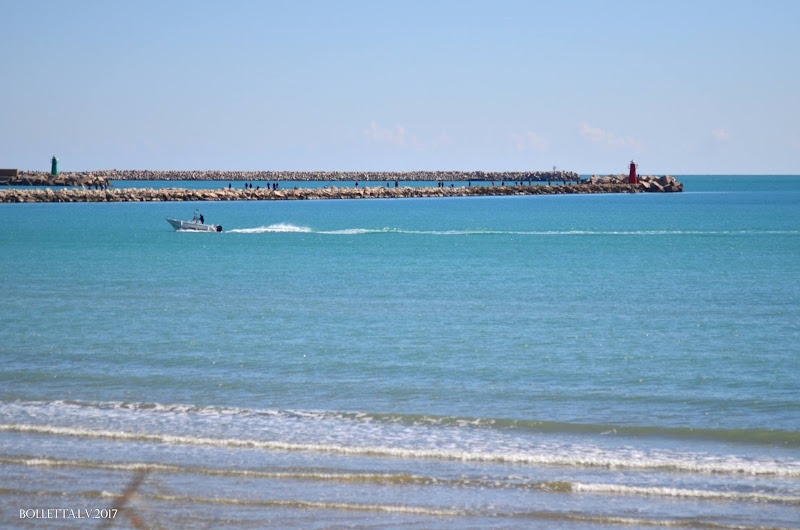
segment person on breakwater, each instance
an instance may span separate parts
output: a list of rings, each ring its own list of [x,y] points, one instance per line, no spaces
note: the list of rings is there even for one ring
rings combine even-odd
[[[59,202],[131,202],[154,201],[212,201],[217,200],[224,201],[244,198],[248,200],[315,199],[355,198],[353,194],[342,191],[330,193],[321,193],[313,189],[292,191],[280,195],[241,193],[228,190],[221,193],[210,190],[176,189],[178,188],[157,190],[150,188],[136,189],[118,189],[100,194],[88,189],[30,190],[11,189],[7,190],[0,189],[0,203]],[[479,185],[474,191],[468,186],[461,192],[459,187],[449,192],[447,196],[510,195],[546,195],[568,193],[629,193],[652,192],[683,192],[683,184],[671,177],[661,177],[665,184],[660,186],[658,179],[643,176],[648,179],[634,185],[618,182],[612,182],[596,184],[590,182],[574,186],[556,186],[549,182],[549,186],[541,185],[524,186],[513,190],[507,186],[502,188]],[[415,187],[408,189],[408,193],[385,190],[385,194],[374,194],[369,197],[434,197],[439,196],[430,187]]]

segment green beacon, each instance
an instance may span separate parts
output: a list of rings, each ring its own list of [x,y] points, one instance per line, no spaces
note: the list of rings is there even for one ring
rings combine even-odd
[[[51,160],[51,175],[55,176],[58,175],[58,159],[54,155]]]

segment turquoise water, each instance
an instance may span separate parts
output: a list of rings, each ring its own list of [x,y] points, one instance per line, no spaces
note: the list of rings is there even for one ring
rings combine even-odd
[[[799,527],[800,519],[800,177],[686,176],[684,194],[659,194],[211,203],[0,204],[0,277],[3,298],[0,319],[0,524],[42,526],[43,520],[18,518],[20,508],[109,508],[141,467],[150,470],[131,505],[148,524],[167,526],[366,526],[596,528],[674,524],[744,527]],[[197,234],[173,232],[164,217],[190,218],[195,207],[226,232]],[[75,526],[76,520],[50,519],[43,523]]]

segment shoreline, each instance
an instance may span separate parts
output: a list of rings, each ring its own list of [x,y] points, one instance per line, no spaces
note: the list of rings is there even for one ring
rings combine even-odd
[[[441,188],[427,187],[422,188],[402,187],[319,188],[281,189],[194,189],[172,188],[78,189],[18,189],[0,190],[0,203],[94,202],[246,201],[261,200],[314,200],[388,198],[470,197],[489,196],[588,194],[657,192],[683,192],[683,185],[671,176],[642,181],[638,184],[614,183],[592,183],[553,185],[466,186]]]

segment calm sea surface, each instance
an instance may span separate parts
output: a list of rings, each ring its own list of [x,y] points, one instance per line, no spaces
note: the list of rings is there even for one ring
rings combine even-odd
[[[800,177],[684,176],[685,193],[652,194],[206,203],[0,204],[0,526],[75,527],[104,521],[69,518],[69,511],[110,509],[136,476],[143,481],[126,505],[149,527],[320,527],[335,526],[603,528],[667,525],[721,528],[800,527]],[[225,233],[174,233],[164,217],[190,218],[196,207]],[[65,509],[63,518],[25,518],[50,509]],[[116,526],[134,525],[129,513],[119,512]]]

